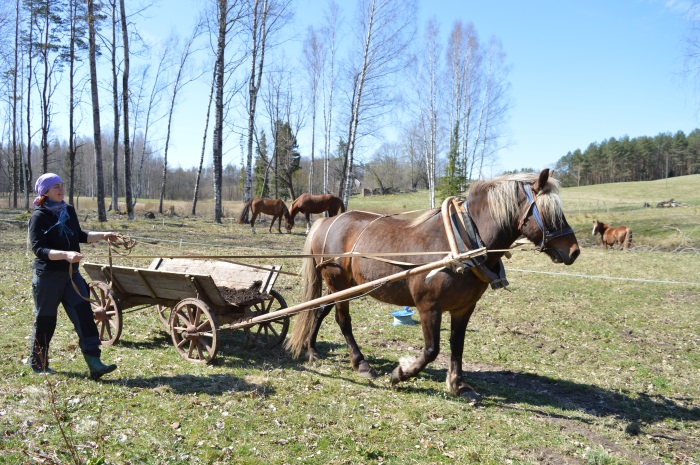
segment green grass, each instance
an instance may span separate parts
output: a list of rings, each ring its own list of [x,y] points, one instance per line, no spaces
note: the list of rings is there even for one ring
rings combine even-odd
[[[419,325],[392,327],[391,307],[363,297],[352,304],[353,326],[360,346],[380,376],[373,383],[356,376],[349,365],[346,345],[332,317],[324,324],[318,342],[324,359],[314,364],[292,359],[284,350],[258,351],[246,349],[242,332],[222,333],[219,353],[213,366],[192,365],[179,357],[153,308],[124,314],[124,330],[120,343],[104,349],[103,358],[120,366],[102,382],[89,382],[71,325],[62,310],[51,351],[52,365],[60,374],[47,378],[33,375],[21,362],[27,355],[32,319],[30,258],[26,256],[26,230],[18,223],[0,222],[0,299],[3,317],[0,344],[0,463],[73,463],[58,427],[66,427],[83,463],[134,464],[360,464],[418,464],[431,463],[502,464],[571,463],[575,464],[700,463],[700,298],[697,226],[698,193],[681,194],[683,187],[658,199],[674,198],[693,206],[681,209],[642,209],[647,183],[626,186],[637,193],[620,194],[613,189],[598,209],[585,207],[589,197],[575,189],[563,190],[567,215],[582,243],[582,254],[571,268],[553,264],[546,257],[533,252],[517,252],[506,264],[511,291],[488,291],[478,305],[465,339],[465,377],[484,397],[477,407],[445,393],[445,375],[449,360],[449,316],[443,323],[440,357],[419,376],[392,391],[388,376],[402,356],[415,356],[423,344]],[[179,217],[127,222],[114,217],[101,226],[91,216],[82,224],[86,230],[113,229],[141,240],[133,254],[151,255],[193,252],[205,254],[298,253],[305,239],[299,226],[293,234],[250,234],[249,227],[230,221],[215,225],[210,219]],[[635,248],[630,252],[606,251],[589,239],[591,219],[630,224],[635,231]],[[427,195],[421,193],[351,200],[351,208],[392,212],[426,208]],[[282,275],[275,286],[290,305],[300,302],[298,278]],[[89,261],[106,263],[104,245],[88,245],[84,251]],[[255,263],[280,263],[288,271],[298,271],[300,262],[290,259],[264,259]],[[116,256],[116,264],[143,267],[151,260]],[[15,219],[19,212],[2,210],[0,218]],[[625,208],[612,207],[622,198],[631,199]],[[676,225],[684,234],[668,232],[664,225]],[[145,244],[145,238],[158,238],[158,244]],[[48,401],[50,393],[56,398],[56,410]],[[598,186],[599,193],[619,186]]]

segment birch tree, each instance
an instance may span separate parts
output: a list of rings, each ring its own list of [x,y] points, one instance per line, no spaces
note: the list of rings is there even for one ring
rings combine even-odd
[[[438,130],[438,117],[440,110],[439,65],[440,48],[438,41],[439,28],[436,21],[432,19],[427,23],[425,37],[425,44],[421,68],[418,74],[419,81],[415,87],[418,91],[418,101],[423,138],[423,144],[428,182],[430,208],[435,208],[436,178],[436,162],[438,150],[437,142]]]
[[[192,81],[192,79],[184,80],[186,71],[185,67],[193,51],[193,44],[200,30],[198,26],[185,44],[178,60],[175,79],[172,85],[172,91],[168,114],[165,144],[163,159],[163,169],[159,207],[159,213],[163,214],[163,204],[165,193],[167,174],[168,152],[171,135],[171,130],[172,118],[175,107],[177,95],[184,85]]]
[[[317,106],[317,96],[320,77],[323,63],[322,48],[315,30],[311,27],[308,28],[304,49],[304,62],[308,75],[310,94],[311,120],[311,142],[310,163],[308,187],[308,193],[313,194],[315,160],[315,137]]]
[[[344,169],[340,195],[347,209],[353,177],[354,153],[358,139],[360,123],[365,122],[373,117],[373,112],[385,107],[387,97],[391,95],[388,78],[392,74],[404,68],[406,64],[403,59],[413,33],[412,27],[414,23],[416,8],[416,0],[360,0],[357,30],[361,38],[361,47],[358,60],[352,68],[352,77],[351,106],[346,151],[344,157]]]
[[[248,84],[248,111],[247,152],[245,167],[244,201],[251,201],[252,179],[253,145],[255,134],[255,118],[258,94],[260,90],[265,61],[265,55],[273,34],[281,29],[288,19],[288,10],[292,0],[248,0],[250,4],[250,50],[251,66]]]
[[[323,173],[323,193],[326,194],[331,192],[329,185],[329,160],[331,149],[333,124],[333,98],[335,87],[335,66],[337,43],[337,36],[339,12],[337,2],[330,0],[328,5],[328,9],[325,16],[325,25],[322,30],[322,34],[325,39],[322,44],[328,47],[327,53],[322,52],[323,62],[322,68],[323,106],[324,132],[324,150]]]

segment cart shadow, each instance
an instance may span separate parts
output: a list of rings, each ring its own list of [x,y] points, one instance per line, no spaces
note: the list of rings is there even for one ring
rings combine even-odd
[[[131,389],[148,389],[159,392],[162,394],[169,393],[180,395],[185,394],[207,394],[215,396],[236,392],[256,397],[264,397],[276,395],[275,389],[265,382],[256,383],[228,374],[214,374],[206,376],[183,374],[184,375],[140,377],[123,379],[100,379],[101,383],[121,386]]]

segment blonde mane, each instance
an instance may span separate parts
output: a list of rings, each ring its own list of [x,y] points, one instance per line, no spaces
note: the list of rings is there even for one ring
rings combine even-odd
[[[534,173],[518,173],[520,174],[507,175],[474,184],[469,191],[470,197],[479,192],[486,192],[490,211],[495,221],[504,229],[518,220],[517,215],[521,213],[518,209],[519,188],[520,184],[534,184],[538,179],[538,175]],[[559,193],[559,181],[550,177],[547,183],[536,196],[536,204],[544,222],[550,227],[560,227],[563,223],[563,214],[562,203]]]

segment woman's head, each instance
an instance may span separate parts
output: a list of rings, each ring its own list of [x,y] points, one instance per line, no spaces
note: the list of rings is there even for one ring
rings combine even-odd
[[[38,196],[34,201],[35,206],[41,206],[48,200],[56,202],[60,202],[64,200],[65,192],[62,179],[57,174],[51,173],[45,173],[36,180],[35,187],[35,191]]]

